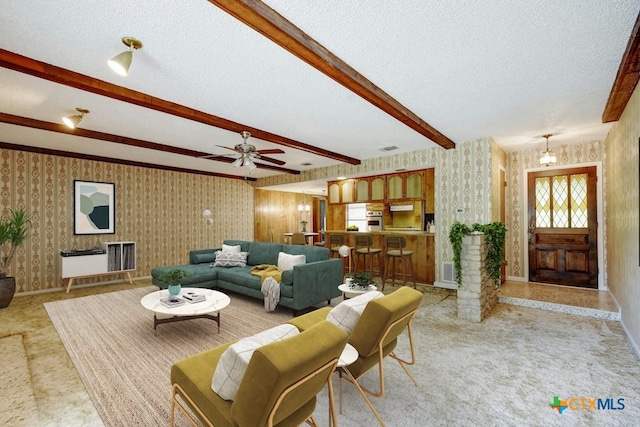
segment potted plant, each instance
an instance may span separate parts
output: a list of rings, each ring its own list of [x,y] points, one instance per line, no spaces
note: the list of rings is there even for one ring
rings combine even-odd
[[[506,229],[503,223],[499,222],[494,222],[489,224],[481,225],[477,223],[470,227],[465,224],[456,222],[450,227],[449,237],[453,252],[453,260],[457,283],[460,287],[462,283],[462,269],[461,262],[462,240],[465,235],[475,231],[481,232],[485,234],[488,248],[487,250],[486,267],[488,273],[494,283],[496,289],[500,289],[501,279],[501,269],[504,262],[504,248]]]
[[[355,272],[350,275],[349,279],[349,287],[353,289],[368,289],[370,285],[374,284],[374,280],[370,273],[366,272]]]
[[[190,275],[190,273],[186,271],[179,269],[175,268],[167,271],[158,277],[158,279],[168,284],[168,290],[171,296],[175,296],[179,294],[181,289],[181,279]]]
[[[7,277],[8,269],[18,247],[29,237],[31,226],[30,218],[24,208],[20,208],[15,210],[10,209],[8,217],[4,218],[0,218],[0,308],[5,308],[10,304],[15,292],[15,277]]]
[[[306,228],[306,227],[308,223],[309,222],[305,220],[301,220],[300,223],[302,227],[301,232],[305,233],[307,231]]]

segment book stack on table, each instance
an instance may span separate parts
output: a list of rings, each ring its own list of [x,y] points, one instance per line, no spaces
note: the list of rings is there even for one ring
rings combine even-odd
[[[172,307],[176,307],[184,304],[185,300],[175,296],[171,296],[169,297],[160,299],[160,302],[166,306],[171,308]]]
[[[191,303],[197,303],[199,302],[206,301],[206,296],[203,294],[192,292],[188,292],[182,295],[182,297],[187,301]]]

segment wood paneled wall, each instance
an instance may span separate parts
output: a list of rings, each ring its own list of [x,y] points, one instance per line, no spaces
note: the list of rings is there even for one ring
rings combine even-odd
[[[319,230],[313,230],[313,217],[317,211],[313,196],[304,194],[256,189],[254,194],[255,206],[255,217],[254,240],[258,241],[283,243],[287,241],[284,236],[284,233],[301,231],[301,220],[308,220],[307,229],[310,232]],[[302,204],[311,206],[311,210],[307,213],[298,213],[298,206]]]

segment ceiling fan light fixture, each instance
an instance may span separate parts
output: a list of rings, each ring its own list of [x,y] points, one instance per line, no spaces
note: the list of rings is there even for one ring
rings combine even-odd
[[[540,158],[540,165],[543,166],[551,166],[556,164],[557,160],[557,159],[553,151],[549,149],[548,140],[552,135],[553,134],[547,134],[542,136],[547,139],[546,140],[546,147],[545,151],[542,152]]]
[[[111,59],[107,61],[108,64],[113,71],[122,76],[127,76],[132,60],[133,55],[133,51],[142,48],[142,43],[138,40],[132,37],[123,37],[122,41],[125,45],[129,47],[129,50],[121,53],[117,55]]]
[[[83,108],[77,107],[76,109],[79,113],[79,114],[68,116],[63,117],[62,120],[64,124],[68,127],[74,130],[83,118],[83,117],[91,111],[88,110]]]
[[[250,170],[253,170],[257,168],[257,166],[253,161],[250,156],[246,156],[244,162],[244,166]]]
[[[243,157],[239,157],[241,158],[236,159],[232,164],[233,167],[238,168],[242,166],[243,162]]]

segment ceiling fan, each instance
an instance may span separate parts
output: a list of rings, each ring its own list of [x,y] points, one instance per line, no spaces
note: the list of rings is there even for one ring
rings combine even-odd
[[[225,156],[229,156],[236,159],[232,164],[234,167],[238,168],[244,166],[251,170],[255,169],[257,167],[255,160],[260,160],[265,161],[279,165],[283,165],[286,163],[280,160],[264,156],[264,154],[284,154],[285,152],[280,149],[275,149],[257,150],[254,145],[247,143],[247,139],[251,136],[250,132],[246,131],[239,132],[243,138],[243,142],[234,146],[233,148],[225,146],[217,145],[219,147],[234,151],[234,154],[222,155]],[[215,155],[204,156],[204,158],[220,157],[221,156]]]

